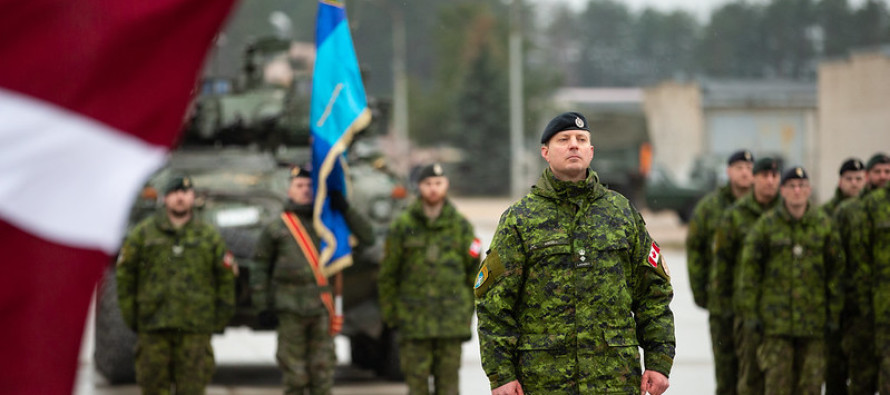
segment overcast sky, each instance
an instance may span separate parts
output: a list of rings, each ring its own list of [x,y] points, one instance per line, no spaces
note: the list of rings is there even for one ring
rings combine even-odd
[[[638,11],[646,7],[656,8],[662,11],[670,11],[678,9],[682,9],[692,13],[702,22],[706,22],[712,10],[733,0],[617,0],[627,5],[634,11]],[[583,7],[589,0],[526,0],[528,1],[541,4],[568,3],[579,9]],[[859,7],[865,0],[848,0],[853,7]],[[767,3],[767,0],[748,0],[752,3]],[[890,0],[883,0],[887,2]]]

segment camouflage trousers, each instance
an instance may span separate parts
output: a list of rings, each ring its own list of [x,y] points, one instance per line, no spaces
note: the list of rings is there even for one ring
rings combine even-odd
[[[757,356],[757,351],[762,341],[762,334],[753,332],[745,329],[743,325],[743,320],[739,317],[735,317],[734,322],[734,337],[736,354],[738,359],[738,372],[737,395],[762,395],[764,392],[764,380],[763,373],[758,363]]]
[[[401,360],[401,365],[409,391],[409,395],[430,395],[429,377],[433,377],[434,395],[457,395],[459,391],[459,370],[461,362],[461,348],[462,340],[458,338],[433,338],[431,339],[401,339],[399,343],[399,353]]]
[[[329,333],[329,322],[327,314],[312,316],[301,316],[291,313],[278,313],[279,325],[277,329],[278,343],[276,356],[278,364],[283,373],[283,382],[285,389],[285,394],[294,395],[327,395],[331,393],[333,385],[334,371],[336,363],[333,338]]]
[[[738,362],[735,350],[734,337],[734,320],[733,316],[724,316],[716,314],[710,314],[709,319],[712,347],[714,359],[716,384],[716,394],[721,395],[735,395],[738,378]]]
[[[847,379],[849,373],[847,369],[847,360],[842,348],[841,343],[842,336],[840,331],[826,331],[825,344],[826,373],[825,374],[826,390],[825,395],[847,395]]]
[[[757,352],[758,361],[764,372],[765,395],[820,395],[825,373],[825,355],[824,338],[811,338],[767,335]]]
[[[215,369],[214,357],[211,342],[211,334],[184,333],[176,330],[139,333],[135,353],[135,365],[136,379],[144,395],[164,395],[172,393],[171,388],[175,386],[175,395],[204,394],[205,388],[209,382]]]
[[[847,360],[850,380],[848,390],[848,395],[873,395],[877,390],[879,362],[875,352],[875,335],[872,317],[859,315],[849,317],[841,322],[842,326],[842,348]]]
[[[879,367],[878,386],[880,394],[890,394],[890,334],[888,334],[889,328],[884,325],[878,325],[876,328],[876,350],[878,355]]]

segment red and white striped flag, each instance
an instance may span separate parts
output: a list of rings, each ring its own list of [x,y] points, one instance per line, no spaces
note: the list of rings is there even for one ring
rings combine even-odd
[[[80,343],[93,288],[122,239],[131,200],[147,176],[164,162],[167,151],[177,138],[196,78],[209,47],[235,0],[162,0],[140,1],[102,0],[0,0],[0,211],[0,268],[0,387],[5,394],[71,394],[75,377]]]

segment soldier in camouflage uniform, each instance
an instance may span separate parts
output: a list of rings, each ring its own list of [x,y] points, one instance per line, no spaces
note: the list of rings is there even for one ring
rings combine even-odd
[[[866,166],[866,185],[859,197],[846,200],[839,205],[834,216],[835,230],[839,235],[847,262],[844,268],[848,271],[847,281],[842,284],[845,303],[842,311],[841,332],[842,348],[847,360],[850,378],[848,390],[849,395],[872,395],[876,391],[878,379],[878,360],[874,353],[875,345],[874,318],[871,307],[871,303],[865,290],[861,285],[870,281],[869,275],[858,270],[867,267],[870,258],[866,253],[866,241],[861,238],[861,230],[866,220],[863,199],[875,191],[880,189],[890,181],[890,156],[879,152],[870,158]]]
[[[870,306],[874,322],[874,344],[879,368],[878,377],[878,390],[880,394],[890,394],[890,183],[886,183],[883,187],[877,188],[870,194],[862,198],[863,222],[859,230],[859,239],[864,243],[863,254],[854,256],[857,273],[854,279],[860,281],[859,286],[865,290],[860,295],[859,303]]]
[[[659,247],[649,235],[642,217],[623,196],[602,186],[595,172],[588,167],[594,154],[587,122],[580,113],[563,113],[549,122],[543,133],[541,153],[549,165],[529,194],[514,204],[502,215],[489,252],[477,276],[476,286],[478,327],[483,368],[488,376],[494,394],[600,394],[611,393],[660,395],[666,390],[675,352],[673,315],[669,305],[673,295],[669,273]],[[643,350],[646,371],[641,373],[639,347]]]
[[[856,158],[850,158],[843,162],[840,168],[838,186],[833,197],[820,208],[829,218],[833,218],[838,207],[843,202],[859,195],[865,185],[865,166],[862,161]],[[848,368],[845,356],[842,349],[841,342],[842,336],[840,330],[826,332],[826,340],[825,344],[826,352],[826,395],[847,395]],[[847,278],[845,270],[845,277],[841,279],[842,290]],[[841,323],[845,321],[842,314]]]
[[[283,375],[285,394],[294,395],[329,395],[332,390],[336,362],[333,338],[337,330],[332,323],[332,316],[323,300],[323,293],[331,293],[331,286],[319,286],[315,271],[319,269],[310,263],[313,259],[305,253],[296,240],[284,218],[277,218],[265,226],[258,240],[254,256],[255,270],[251,271],[252,293],[253,302],[260,311],[259,322],[264,327],[277,327],[278,340],[276,358]],[[313,226],[313,195],[311,173],[295,167],[291,172],[290,182],[287,194],[289,199],[284,208],[285,212],[293,215],[308,238],[307,242],[317,264],[317,249],[321,242]],[[342,194],[331,193],[331,203],[334,208],[344,214],[350,229],[360,242],[366,243],[373,239],[372,231],[364,219],[349,206]]]
[[[392,223],[387,237],[384,257],[378,279],[378,287],[383,318],[387,325],[399,331],[400,362],[410,394],[417,395],[430,394],[429,377],[433,377],[434,393],[440,395],[458,395],[461,343],[471,338],[471,323],[474,309],[473,284],[479,265],[481,242],[475,237],[471,224],[461,215],[447,198],[448,181],[439,163],[423,167],[418,176],[419,198]]]
[[[695,302],[699,307],[707,308],[708,283],[713,260],[713,236],[716,230],[717,222],[725,210],[738,199],[750,191],[753,180],[752,170],[754,159],[749,150],[742,150],[734,153],[729,157],[726,172],[730,183],[706,195],[697,205],[689,222],[686,243],[688,272]],[[716,394],[734,395],[737,381],[738,367],[732,333],[734,323],[731,316],[727,316],[719,311],[711,311],[709,317],[712,346],[715,362]]]
[[[203,394],[214,372],[214,358],[210,340],[212,333],[222,331],[235,311],[235,274],[237,270],[232,255],[228,253],[220,234],[210,225],[202,222],[194,216],[192,209],[195,197],[190,177],[175,177],[165,189],[165,209],[139,223],[129,234],[124,243],[118,260],[116,273],[120,308],[125,322],[138,336],[135,357],[136,379],[144,394],[169,394],[173,385],[177,394]]]
[[[842,273],[835,260],[840,252],[838,241],[831,230],[831,220],[826,214],[809,203],[811,188],[806,171],[800,167],[793,167],[783,174],[780,190],[782,203],[762,215],[751,228],[744,241],[736,290],[738,313],[744,321],[744,327],[753,332],[762,332],[763,341],[757,350],[758,365],[764,372],[765,395],[820,395],[825,372],[825,357],[824,338],[827,327],[837,328],[842,302],[839,283]]]
[[[777,160],[770,158],[763,158],[756,161],[753,168],[754,180],[752,192],[741,198],[724,213],[716,229],[714,245],[714,257],[708,299],[708,309],[711,314],[720,314],[723,320],[733,320],[733,342],[738,360],[737,394],[742,395],[758,395],[763,393],[763,377],[756,360],[756,349],[760,342],[759,336],[755,333],[749,333],[742,327],[743,321],[737,316],[733,303],[735,284],[739,268],[739,261],[744,238],[750,228],[763,213],[776,206],[779,202],[778,191],[779,177]]]

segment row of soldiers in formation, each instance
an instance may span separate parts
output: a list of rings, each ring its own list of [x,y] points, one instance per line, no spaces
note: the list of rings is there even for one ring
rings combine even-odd
[[[811,188],[806,170],[798,166],[781,173],[775,158],[755,159],[747,149],[733,153],[728,160],[728,184],[704,197],[697,206],[689,223],[687,240],[688,268],[695,304],[708,310],[718,394],[821,394],[823,382],[829,394],[890,394],[890,280],[890,160],[890,156],[878,152],[865,163],[852,157],[841,164],[839,182],[834,197],[819,208],[810,202]]]

